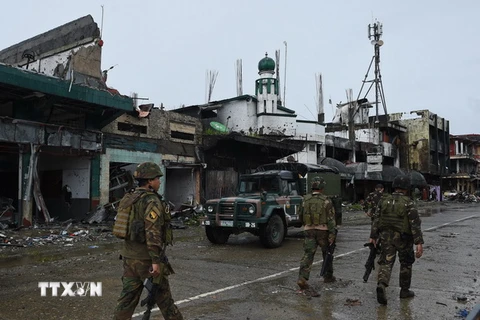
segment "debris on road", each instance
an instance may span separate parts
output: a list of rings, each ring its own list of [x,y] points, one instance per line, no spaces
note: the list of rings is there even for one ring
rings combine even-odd
[[[361,306],[362,304],[362,303],[359,299],[355,299],[347,298],[345,303],[343,304],[346,306]]]
[[[73,222],[67,222],[69,223],[65,226],[61,224],[39,227],[22,228],[21,230],[17,231],[11,229],[5,230],[0,233],[0,243],[1,247],[26,247],[50,245],[71,246],[78,242],[89,242],[113,239],[112,230],[110,225],[101,225],[89,226],[77,225]]]

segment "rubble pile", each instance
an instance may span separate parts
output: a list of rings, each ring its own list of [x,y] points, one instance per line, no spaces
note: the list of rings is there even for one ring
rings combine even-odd
[[[476,203],[480,202],[480,196],[476,194],[472,194],[465,192],[451,192],[445,194],[445,199],[449,201],[464,202],[472,202]]]
[[[116,239],[111,232],[112,230],[110,225],[98,225],[85,227],[84,225],[77,226],[70,222],[67,226],[56,225],[56,226],[23,228],[19,230],[6,229],[0,232],[0,250],[5,247],[26,247],[52,245],[63,246],[68,247],[80,242],[92,242],[107,241]]]

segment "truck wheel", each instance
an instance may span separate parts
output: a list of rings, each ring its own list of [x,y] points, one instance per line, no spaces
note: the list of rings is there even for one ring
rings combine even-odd
[[[263,230],[260,236],[261,243],[268,248],[275,248],[280,247],[285,237],[285,228],[284,223],[282,219],[278,214],[272,215],[267,224]]]
[[[205,226],[206,235],[209,241],[214,244],[225,244],[228,240],[230,233],[220,228],[215,228],[211,226]]]

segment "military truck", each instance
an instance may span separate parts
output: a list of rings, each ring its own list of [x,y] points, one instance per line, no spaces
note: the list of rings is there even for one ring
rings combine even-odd
[[[303,200],[303,196],[310,192],[311,183],[318,177],[323,177],[326,182],[324,193],[332,199],[336,213],[336,224],[341,224],[342,217],[340,191],[341,193],[340,176],[337,169],[322,165],[302,163],[275,163],[259,166],[254,173],[241,175],[236,191],[236,196],[208,200],[204,206],[205,217],[201,224],[205,226],[206,237],[214,244],[223,244],[227,242],[230,235],[248,232],[260,237],[261,243],[268,248],[275,248],[281,245],[287,233],[287,227],[301,227],[298,212]]]

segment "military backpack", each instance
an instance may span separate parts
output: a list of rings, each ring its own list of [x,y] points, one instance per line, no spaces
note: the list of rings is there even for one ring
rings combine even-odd
[[[129,231],[131,220],[132,215],[131,214],[135,203],[141,198],[148,193],[144,191],[136,191],[132,190],[125,194],[125,195],[120,202],[116,218],[113,229],[113,234],[118,238],[123,239],[127,239]]]
[[[305,225],[317,225],[326,224],[327,220],[326,201],[328,200],[327,196],[320,194],[316,194],[312,195],[305,196],[304,205],[304,215],[303,219]]]
[[[380,229],[396,231],[402,233],[411,233],[409,225],[408,216],[408,210],[411,205],[411,201],[408,196],[397,194],[391,195],[385,195],[381,198],[378,209],[379,209],[379,227]]]

